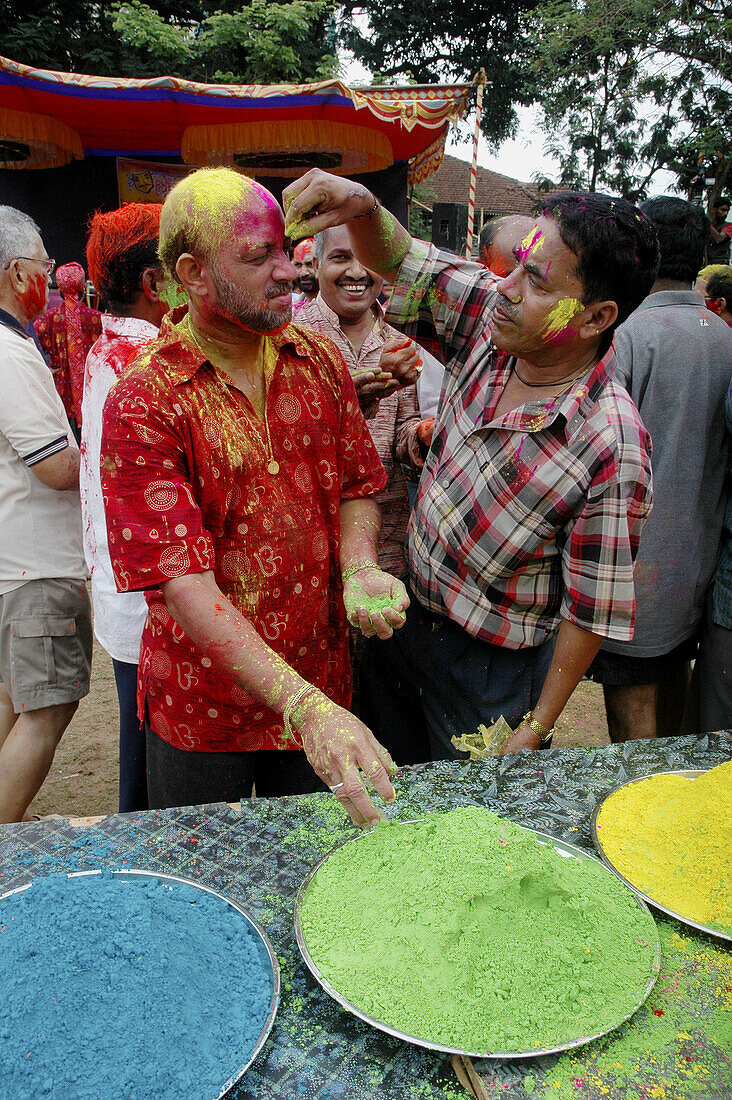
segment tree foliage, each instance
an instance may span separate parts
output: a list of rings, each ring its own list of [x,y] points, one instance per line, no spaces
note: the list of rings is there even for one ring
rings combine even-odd
[[[721,190],[731,156],[729,120],[732,114],[732,9],[722,0],[617,0],[611,5],[602,0],[544,0],[533,14],[535,51],[532,63],[549,149],[561,163],[561,183],[592,190],[605,188],[635,200],[643,198],[657,169],[668,168],[677,174],[680,189],[686,189],[697,171],[700,158],[712,166]]]
[[[108,6],[86,0],[52,0],[38,7],[14,0],[0,0],[0,16],[6,29],[1,52],[14,59],[38,67],[106,75],[140,77],[171,75],[208,82],[265,83],[304,82],[327,78],[337,70],[334,13],[337,0],[284,0],[280,3],[256,0],[245,3],[223,0],[208,4],[205,0],[125,0]]]
[[[347,48],[381,80],[390,83],[412,83],[469,82],[482,66],[490,82],[484,99],[482,131],[494,145],[515,132],[516,106],[533,101],[533,88],[526,62],[531,47],[524,37],[527,17],[536,5],[536,0],[367,0],[345,0],[342,7],[341,37]]]

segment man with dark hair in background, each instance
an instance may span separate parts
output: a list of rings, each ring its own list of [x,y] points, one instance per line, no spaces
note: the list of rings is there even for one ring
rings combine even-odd
[[[363,186],[312,170],[284,191],[289,232],[303,234],[346,222],[354,251],[364,265],[394,282],[388,318],[411,323],[440,338],[448,375],[410,526],[409,577],[414,597],[403,629],[378,650],[367,642],[363,665],[365,691],[371,689],[375,733],[401,763],[456,755],[451,740],[503,715],[514,729],[502,751],[549,744],[553,725],[605,637],[628,639],[633,631],[633,561],[650,500],[649,438],[628,395],[613,382],[612,332],[647,295],[656,274],[658,247],[652,226],[630,203],[594,194],[553,195],[533,228],[516,248],[517,268],[503,281],[481,266],[412,239]]]
[[[293,265],[297,273],[294,280],[293,307],[293,317],[307,308],[316,299],[319,288],[319,283],[317,275],[317,265],[313,239],[308,239],[297,243],[293,250]]]
[[[725,429],[724,403],[732,374],[732,333],[720,319],[704,308],[691,286],[701,265],[709,224],[703,210],[678,197],[655,197],[640,207],[656,228],[662,257],[657,277],[648,297],[616,332],[616,380],[629,391],[653,440],[654,509],[645,527],[636,564],[636,630],[632,639],[608,639],[592,666],[592,677],[603,684],[610,736],[615,741],[679,734],[705,596],[717,558],[724,514],[729,442]]]
[[[161,321],[168,308],[163,296],[165,282],[157,252],[161,205],[156,203],[130,203],[117,210],[93,215],[86,248],[90,275],[106,309],[101,319],[102,334],[89,352],[85,370],[80,480],[85,556],[90,571],[95,635],[112,659],[120,713],[119,754],[119,812],[148,809],[146,770],[145,736],[137,717],[136,691],[140,641],[147,614],[146,598],[139,592],[117,593],[110,557],[100,471],[102,416],[106,398],[114,382],[157,336]]]
[[[720,196],[714,203],[712,209],[712,217],[707,248],[707,258],[709,263],[720,264],[730,264],[730,251],[732,243],[732,224],[727,222],[730,206],[729,198]]]

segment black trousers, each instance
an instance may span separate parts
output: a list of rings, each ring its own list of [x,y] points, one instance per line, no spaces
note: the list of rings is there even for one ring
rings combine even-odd
[[[214,752],[184,751],[171,746],[156,735],[146,722],[148,797],[151,809],[196,805],[219,802],[234,802],[251,796],[254,786],[258,797],[275,797],[324,791],[328,789],[316,775],[303,752],[298,750],[258,750],[250,752]]]

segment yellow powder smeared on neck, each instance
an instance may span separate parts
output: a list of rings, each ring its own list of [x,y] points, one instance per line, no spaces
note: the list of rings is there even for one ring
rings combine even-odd
[[[564,297],[557,303],[547,318],[546,322],[541,334],[544,339],[550,340],[564,331],[573,317],[584,310],[585,306],[576,298]]]
[[[660,774],[626,786],[607,799],[597,817],[598,834],[605,853],[615,866],[631,883],[658,902],[695,922],[717,927],[728,933],[732,932],[732,760],[693,779],[667,774]]]

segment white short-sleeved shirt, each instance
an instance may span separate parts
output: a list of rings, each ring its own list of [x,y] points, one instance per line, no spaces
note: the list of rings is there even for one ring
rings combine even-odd
[[[32,580],[47,578],[85,579],[87,573],[83,555],[79,493],[75,490],[57,491],[44,484],[31,470],[35,464],[68,447],[76,448],[63,405],[55,387],[51,373],[32,339],[11,323],[12,318],[3,312],[0,329],[0,595],[10,591]]]
[[[138,664],[141,637],[147,614],[147,602],[142,592],[118,593],[114,579],[108,545],[106,519],[100,473],[100,461],[103,408],[110,389],[126,368],[158,335],[158,328],[144,320],[103,314],[102,319],[102,334],[90,350],[86,360],[82,409],[82,457],[80,473],[80,486],[83,520],[84,551],[92,580],[92,600],[94,611],[94,632],[99,642],[114,660],[131,664]]]

